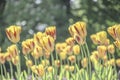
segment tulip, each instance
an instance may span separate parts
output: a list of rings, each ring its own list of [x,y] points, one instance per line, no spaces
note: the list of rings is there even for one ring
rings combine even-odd
[[[6,33],[8,38],[11,42],[15,43],[19,42],[20,38],[21,28],[22,27],[13,25],[11,26],[6,29]]]
[[[103,58],[106,54],[107,49],[106,46],[98,46],[97,48],[99,55],[100,58]]]
[[[116,64],[119,68],[120,66],[120,59],[117,59],[116,62]]]
[[[73,55],[72,55],[68,57],[68,60],[73,63],[76,61],[76,57]]]
[[[80,46],[78,45],[74,45],[73,47],[73,51],[75,55],[81,54],[80,53]]]
[[[85,68],[87,67],[88,63],[88,59],[87,58],[83,58],[81,62],[82,67]]]
[[[48,72],[53,72],[53,67],[51,66],[50,65],[47,69]]]
[[[27,60],[26,62],[26,66],[29,67],[33,66],[33,64],[32,60]]]
[[[5,54],[4,53],[0,53],[0,63],[3,64],[5,63],[6,59],[5,58]]]
[[[35,47],[35,43],[34,43],[33,39],[28,39],[22,42],[22,51],[24,55],[25,55],[31,52],[34,48]]]
[[[115,49],[113,44],[109,45],[108,44],[107,50],[108,48],[108,51],[110,54],[114,54],[115,53]]]
[[[54,62],[56,67],[60,67],[60,61],[59,60],[55,60]]]
[[[119,42],[118,40],[114,42],[115,46],[119,49],[120,49],[120,40]]]
[[[55,41],[56,39],[56,27],[54,26],[50,26],[46,28],[45,31],[46,34],[51,36],[51,38],[52,36]]]
[[[15,57],[19,54],[19,51],[16,45],[12,45],[8,47],[7,50],[7,51],[10,55],[11,56],[14,58]]]
[[[65,41],[68,45],[73,46],[75,43],[75,41],[73,37],[70,37],[65,40]]]
[[[20,60],[19,61],[19,56],[15,56],[17,57],[12,58],[12,62],[15,66],[16,65],[18,64]]]

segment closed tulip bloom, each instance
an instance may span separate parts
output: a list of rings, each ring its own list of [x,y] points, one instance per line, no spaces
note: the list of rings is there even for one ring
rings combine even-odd
[[[64,67],[67,72],[69,69],[69,65],[65,65]]]
[[[80,46],[78,45],[74,45],[73,48],[73,53],[76,55],[80,54]]]
[[[38,74],[38,69],[37,71],[38,66],[34,65],[30,67],[32,68],[31,69],[33,73]]]
[[[55,60],[54,62],[56,67],[60,67],[61,63],[60,65],[60,60]]]
[[[70,37],[65,40],[65,41],[68,45],[73,46],[75,43],[75,41],[73,37]]]
[[[93,51],[92,54],[94,56],[95,60],[99,60],[99,55],[98,51]]]
[[[59,55],[62,60],[65,60],[67,58],[67,54],[64,50],[64,52],[60,52]]]
[[[83,58],[81,62],[82,67],[85,68],[88,66],[88,59],[87,58]]]
[[[90,37],[93,43],[95,44],[99,44],[100,42],[97,35],[96,34],[92,34]]]
[[[45,59],[47,60],[42,60],[41,63],[44,67],[49,65],[49,63],[50,65],[49,60]]]
[[[50,65],[47,69],[48,72],[53,72],[53,69],[55,69],[51,66]]]
[[[36,45],[32,53],[30,54],[36,59],[37,59],[42,56],[43,56],[43,50],[40,46]]]
[[[52,52],[54,49],[54,39],[50,36],[45,36],[47,37],[43,37],[41,42],[42,44],[43,49],[47,52]]]
[[[12,58],[12,62],[15,66],[16,65],[18,64],[20,60],[19,61],[19,56],[15,56],[17,57]]]
[[[67,46],[67,43],[57,43],[55,46],[57,54],[58,53],[59,53],[63,51],[63,48],[64,50]]]
[[[68,46],[70,45],[66,46],[66,48],[62,49],[64,50],[62,51],[67,53],[67,55],[71,55],[73,50],[72,51],[72,46]]]
[[[109,62],[110,60],[110,65],[114,66],[115,64],[115,59],[110,59]]]
[[[107,33],[105,31],[101,31],[95,34],[99,37],[100,44],[101,43],[102,45],[107,38]]]
[[[51,36],[51,38],[52,36],[55,41],[56,39],[56,27],[54,26],[50,26],[46,28],[45,31],[46,34]]]
[[[106,54],[107,49],[106,46],[98,46],[97,48],[99,55],[100,58],[103,58]]]
[[[120,66],[120,59],[117,59],[116,62],[116,64],[119,68]]]
[[[41,64],[38,65],[38,71],[37,69],[38,73],[38,76],[43,77],[44,73],[45,75],[45,70],[43,65]]]
[[[69,66],[69,71],[72,72],[76,69],[75,68],[74,66]]]
[[[21,28],[22,27],[13,25],[11,26],[6,29],[6,33],[8,38],[11,42],[15,43],[19,42],[20,38]]]
[[[0,63],[3,64],[4,64],[6,60],[5,55],[4,53],[0,53]]]
[[[31,52],[31,50],[32,52],[35,46],[35,44],[33,40],[34,39],[28,39],[22,42],[22,51],[24,55],[25,55]]]
[[[41,32],[37,32],[39,33],[34,34],[34,41],[36,44],[37,45],[42,46],[41,42],[42,38],[42,37],[46,36]]]
[[[119,42],[118,40],[114,42],[115,46],[119,49],[120,49],[120,40]]]
[[[113,44],[109,45],[108,44],[107,50],[108,48],[108,51],[110,54],[114,54],[115,53],[115,49]]]
[[[7,48],[7,52],[14,58],[15,57],[19,54],[19,51],[16,45],[12,45]]]
[[[113,38],[114,39],[116,40],[117,39],[116,28],[118,26],[115,25],[111,27],[108,27],[107,32],[108,30],[108,32]]]
[[[33,66],[33,64],[32,60],[27,60],[26,62],[26,66],[29,67]]]
[[[77,60],[76,59],[75,55],[72,55],[68,57],[68,60],[73,63]]]
[[[116,33],[117,37],[116,40],[120,40],[120,23],[119,25],[115,25],[117,26],[116,29]]]

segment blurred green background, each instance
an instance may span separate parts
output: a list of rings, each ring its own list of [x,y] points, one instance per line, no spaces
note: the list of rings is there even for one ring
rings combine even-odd
[[[87,24],[87,28],[88,34],[87,39],[89,46],[91,49],[95,47],[90,45],[92,43],[89,36],[90,35],[99,31],[108,29],[107,28],[107,27],[120,23],[120,0],[1,0],[0,3],[0,45],[4,51],[11,43],[6,37],[5,30],[5,28],[11,25],[20,25],[22,26],[21,41],[25,40],[25,39],[33,37],[33,34],[39,31],[44,31],[45,27],[55,25],[57,28],[57,42],[61,42],[65,40],[65,38],[69,37],[70,35],[68,31],[68,28],[69,26],[77,21],[85,21]]]

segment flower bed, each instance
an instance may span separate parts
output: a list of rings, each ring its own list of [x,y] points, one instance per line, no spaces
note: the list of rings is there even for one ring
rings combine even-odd
[[[6,29],[6,34],[8,38],[13,44],[10,45],[6,50],[6,52],[2,52],[2,50],[0,50],[0,72],[1,70],[0,80],[14,80],[12,79],[19,80],[118,80],[117,69],[117,65],[119,68],[120,64],[120,59],[116,59],[114,55],[115,55],[115,46],[117,47],[116,48],[120,49],[120,25],[115,25],[107,29],[108,33],[112,36],[115,41],[115,42],[112,43],[107,37],[107,32],[105,31],[101,31],[91,35],[90,37],[93,42],[93,43],[97,45],[97,47],[94,51],[90,52],[86,41],[87,32],[86,29],[86,23],[84,22],[76,22],[75,24],[71,25],[68,29],[71,35],[71,36],[67,38],[64,42],[59,42],[57,43],[55,42],[56,38],[56,27],[54,26],[47,27],[44,32],[38,32],[34,34],[33,38],[27,39],[23,41],[20,44],[20,38],[21,30],[22,30],[20,26],[16,26],[14,25],[7,28]],[[28,70],[21,70],[21,58],[20,54],[24,56],[27,69]],[[10,67],[10,71],[7,71],[6,68],[5,63],[8,62]],[[16,71],[13,70],[13,64],[16,68]],[[21,48],[17,47],[21,45]]]

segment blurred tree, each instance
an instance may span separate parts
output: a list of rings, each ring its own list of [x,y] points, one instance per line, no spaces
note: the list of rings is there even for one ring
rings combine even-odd
[[[4,19],[7,24],[8,25],[3,27],[6,27],[10,25],[15,25],[13,24],[21,25],[22,27],[21,41],[26,39],[32,37],[34,33],[35,33],[38,31],[44,31],[45,27],[52,25],[56,25],[57,27],[57,41],[64,41],[65,38],[69,36],[68,29],[67,31],[68,26],[72,24],[77,21],[84,21],[87,23],[88,29],[88,37],[91,34],[101,30],[105,30],[107,27],[115,24],[120,22],[120,11],[119,13],[120,7],[120,1],[118,0],[78,0],[7,0],[6,8],[3,15],[4,17]],[[91,43],[91,40],[87,37],[88,42]],[[7,40],[5,41],[6,45],[9,44]],[[28,35],[25,34],[30,34]]]

